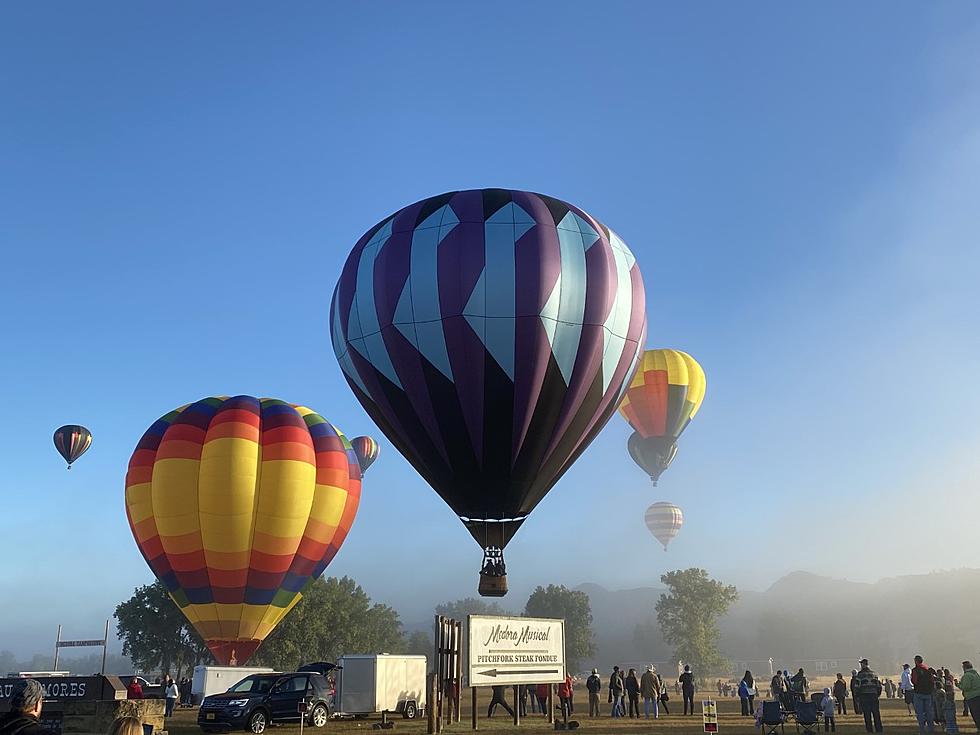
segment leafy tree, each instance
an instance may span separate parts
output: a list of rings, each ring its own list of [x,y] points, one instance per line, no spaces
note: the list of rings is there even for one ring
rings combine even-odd
[[[423,631],[415,631],[405,639],[403,647],[404,653],[411,655],[426,655],[430,660],[434,652],[434,643],[432,635]]]
[[[701,677],[727,669],[725,660],[718,650],[719,631],[717,625],[718,620],[738,598],[737,588],[709,578],[707,570],[696,568],[668,572],[660,577],[669,592],[662,593],[655,607],[658,621],[666,642],[674,646],[674,657],[691,665],[695,674]]]
[[[173,601],[160,581],[156,581],[152,584],[137,588],[131,598],[117,606],[114,615],[116,619],[119,636],[123,642],[122,654],[130,658],[135,666],[144,671],[162,671],[177,677],[197,664],[211,659],[210,653],[202,640]]]
[[[302,598],[273,631],[251,659],[255,662],[286,671],[307,662],[320,660],[335,661],[343,654],[376,653],[399,651],[403,646],[400,621],[396,610],[382,604],[373,604],[361,587],[348,577],[339,578],[316,579]]]
[[[561,618],[565,619],[565,645],[566,665],[571,670],[576,670],[581,662],[595,654],[595,645],[593,640],[591,607],[589,596],[585,592],[567,589],[564,585],[550,585],[546,588],[538,586],[530,596],[525,607],[524,615],[530,617]]]
[[[5,649],[5,650],[0,651],[0,676],[5,676],[9,674],[16,673],[18,669],[18,664],[16,656],[10,651]]]
[[[470,597],[437,605],[435,609],[436,614],[462,621],[464,625],[468,615],[497,615],[501,616],[509,614],[498,604],[475,598]]]

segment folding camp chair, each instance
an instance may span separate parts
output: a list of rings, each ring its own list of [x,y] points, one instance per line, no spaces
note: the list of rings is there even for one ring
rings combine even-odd
[[[797,702],[795,705],[795,717],[797,728],[797,732],[801,732],[805,735],[817,735],[818,731],[818,727],[817,706],[812,702]]]
[[[764,701],[762,704],[762,722],[764,729],[764,735],[776,735],[777,727],[783,734],[785,718],[780,701]]]

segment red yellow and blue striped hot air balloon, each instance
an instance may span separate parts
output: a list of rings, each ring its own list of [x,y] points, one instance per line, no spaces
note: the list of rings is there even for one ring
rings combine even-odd
[[[375,462],[379,455],[380,451],[380,444],[370,436],[359,436],[352,439],[351,443],[360,465],[362,476],[366,473],[367,469]]]
[[[633,461],[648,473],[654,485],[673,460],[677,450],[676,441],[698,411],[705,395],[706,383],[704,370],[688,353],[670,349],[646,350],[641,359],[638,368],[620,406],[620,411],[635,431],[628,440],[628,448]]]
[[[649,507],[645,514],[645,522],[647,527],[652,534],[663,546],[666,552],[668,545],[678,533],[683,524],[683,513],[679,507],[669,502],[656,502]]]
[[[133,535],[148,565],[221,664],[244,663],[334,558],[352,525],[359,502],[362,475],[351,444],[338,429],[312,410],[273,399],[240,396],[205,398],[164,415],[145,432],[131,458],[126,480],[126,508]]]
[[[88,450],[92,442],[92,434],[86,427],[79,425],[65,425],[60,427],[54,432],[53,441],[57,450],[67,463],[67,469],[71,469],[72,463]]]

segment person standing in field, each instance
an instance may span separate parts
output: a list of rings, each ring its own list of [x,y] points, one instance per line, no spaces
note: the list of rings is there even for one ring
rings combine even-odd
[[[648,665],[645,672],[640,679],[640,693],[644,702],[644,712],[646,720],[650,718],[651,704],[653,711],[654,719],[659,719],[659,713],[658,702],[660,695],[659,682],[652,665]]]
[[[738,686],[738,695],[741,701],[741,712],[742,716],[753,716],[754,712],[754,698],[756,694],[753,677],[750,671],[746,670],[744,675]]]
[[[563,718],[567,719],[571,712],[571,707],[570,702],[572,682],[570,675],[566,675],[565,679],[557,685],[557,694],[559,698],[560,708]]]
[[[921,656],[917,655],[914,658],[915,664],[911,673],[911,680],[913,687],[913,703],[920,735],[934,732],[934,708],[935,678],[925,665]]]
[[[496,685],[492,687],[492,697],[489,704],[487,717],[491,719],[497,705],[502,706],[510,715],[513,719],[515,713],[506,701],[506,687],[502,685]]]
[[[835,717],[836,711],[836,698],[832,696],[830,687],[823,690],[824,695],[821,701],[821,708],[824,719],[824,731],[836,732],[836,727]]]
[[[625,689],[623,677],[618,666],[614,666],[609,682],[610,701],[612,701],[611,716],[615,718],[624,716],[623,699]]]
[[[902,673],[900,678],[899,689],[902,697],[906,704],[908,714],[912,716],[912,707],[914,691],[911,679],[911,669],[910,665],[906,663],[903,667]]]
[[[177,684],[172,678],[168,678],[168,680],[164,690],[165,698],[165,717],[171,717],[172,715],[179,696],[179,690]]]
[[[685,715],[694,715],[694,705],[695,683],[693,675],[690,665],[684,665],[684,671],[678,679],[678,684],[680,685],[683,698]]]
[[[599,693],[602,688],[602,683],[598,673],[598,669],[593,668],[591,675],[587,678],[586,685],[589,702],[589,717],[600,717]]]
[[[978,733],[980,730],[980,675],[974,668],[971,662],[967,660],[962,662],[963,674],[956,686],[962,691],[966,707],[974,722]]]
[[[546,684],[537,684],[535,690],[535,695],[537,699],[540,711],[544,717],[548,716],[547,706],[549,694],[551,690],[550,685]]]
[[[855,668],[852,672],[850,684],[850,688],[852,699],[854,713],[858,715],[862,715],[861,706],[861,701],[857,693],[858,681],[858,672]]]
[[[628,702],[628,716],[631,718],[639,718],[639,696],[640,686],[636,674],[635,669],[630,668],[624,682],[625,690]]]
[[[837,673],[837,679],[833,686],[833,695],[837,705],[837,713],[843,715],[847,715],[846,701],[848,690],[846,682],[844,681],[842,673]]]
[[[669,695],[666,685],[663,680],[662,675],[661,677],[654,667],[654,674],[656,675],[660,692],[659,705],[663,710],[665,714],[669,715],[669,707],[668,709]]]
[[[864,717],[866,732],[882,732],[879,700],[882,692],[882,685],[877,675],[869,666],[867,658],[860,660],[861,669],[857,674],[857,686],[852,688],[852,693],[860,703],[860,708]]]

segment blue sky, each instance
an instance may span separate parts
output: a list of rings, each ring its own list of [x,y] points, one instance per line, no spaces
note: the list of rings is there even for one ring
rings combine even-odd
[[[683,438],[678,459],[655,490],[625,456],[626,424],[616,417],[525,525],[508,550],[512,608],[537,584],[596,582],[614,588],[652,584],[667,569],[697,564],[745,588],[762,588],[793,568],[861,580],[979,563],[972,541],[977,525],[980,314],[977,192],[980,174],[980,8],[970,3],[327,3],[7,4],[0,10],[0,240],[6,421],[0,422],[1,646],[23,655],[47,649],[59,621],[69,637],[91,637],[132,588],[151,580],[124,521],[123,482],[128,456],[145,427],[170,408],[210,394],[271,395],[312,406],[351,435],[375,431],[349,391],[329,347],[328,303],[343,260],[358,237],[384,215],[427,195],[457,188],[503,186],[545,192],[578,204],[617,230],[638,256],[647,286],[651,346],[681,347],[697,357],[709,375],[706,404]],[[359,520],[328,574],[352,574],[374,598],[395,604],[408,622],[425,620],[433,603],[474,593],[480,553],[453,515],[387,443],[366,484]],[[672,499],[686,510],[687,525],[665,555],[642,527],[647,504]],[[55,426],[83,422],[96,435],[93,449],[67,474],[50,441]],[[935,558],[904,548],[916,533],[937,540]],[[426,565],[439,556],[445,576],[432,584]]]

